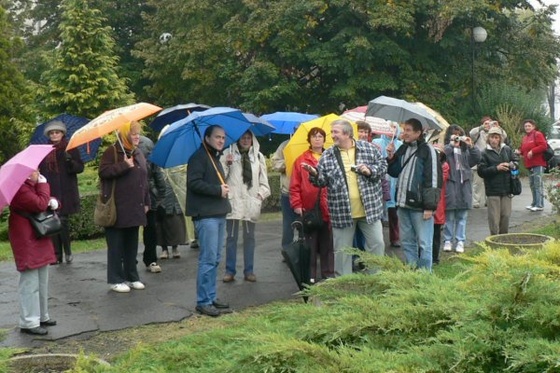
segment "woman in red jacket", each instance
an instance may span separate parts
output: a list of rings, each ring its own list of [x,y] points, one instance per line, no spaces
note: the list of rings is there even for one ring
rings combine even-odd
[[[49,207],[55,210],[59,207],[58,201],[50,196],[50,187],[45,177],[34,171],[20,188],[10,203],[9,230],[9,239],[17,269],[20,273],[18,288],[20,303],[20,319],[19,324],[21,332],[34,335],[45,335],[49,332],[43,327],[56,325],[56,321],[50,319],[48,308],[48,270],[49,264],[55,262],[56,258],[52,241],[49,237],[37,238],[29,221],[22,213],[33,214],[45,211]]]
[[[302,216],[305,211],[312,210],[320,196],[320,205],[322,216],[324,223],[320,229],[305,234],[306,243],[309,247],[311,252],[311,277],[312,281],[317,280],[317,253],[319,253],[321,266],[321,275],[322,279],[334,277],[334,256],[332,234],[327,203],[327,192],[326,188],[321,188],[321,190],[309,181],[309,173],[302,167],[302,163],[317,167],[318,161],[323,151],[323,147],[326,140],[326,132],[320,128],[315,127],[310,130],[307,139],[311,147],[297,158],[293,165],[290,186],[290,203],[293,210],[298,216]]]
[[[523,157],[524,165],[530,173],[529,179],[532,196],[532,204],[525,207],[527,209],[534,212],[543,210],[544,204],[543,183],[542,179],[547,162],[544,158],[544,153],[547,148],[547,142],[545,137],[542,132],[538,131],[535,121],[531,119],[527,119],[522,123],[526,134],[523,138],[519,151],[517,153]]]

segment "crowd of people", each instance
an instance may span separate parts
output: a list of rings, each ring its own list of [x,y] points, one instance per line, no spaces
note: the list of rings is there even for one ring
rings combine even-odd
[[[312,128],[307,135],[308,150],[299,156],[287,174],[283,152],[288,141],[281,144],[272,158],[272,167],[281,173],[282,247],[293,242],[292,223],[311,211],[318,213],[322,224],[304,232],[305,243],[311,250],[310,270],[312,283],[333,277],[349,274],[358,269],[345,248],[358,247],[374,255],[385,255],[384,226],[389,228],[390,246],[403,249],[406,264],[429,271],[439,262],[441,243],[444,251],[464,252],[467,234],[466,229],[469,210],[487,205],[490,234],[507,233],[512,204],[511,179],[522,158],[529,173],[532,202],[527,208],[532,213],[543,209],[543,174],[545,166],[546,139],[531,119],[523,122],[525,134],[518,150],[509,147],[507,135],[497,122],[486,116],[469,134],[456,124],[447,128],[442,144],[426,142],[421,122],[413,118],[394,128],[394,134],[374,138],[368,123],[358,122],[358,135],[349,121],[342,119],[332,121],[329,134],[322,128]],[[162,272],[159,259],[180,258],[178,246],[196,239],[199,248],[196,311],[214,317],[230,311],[229,305],[218,298],[216,285],[223,250],[225,246],[225,269],[222,282],[233,282],[237,273],[237,245],[240,229],[243,240],[243,280],[257,282],[254,265],[256,224],[259,219],[262,202],[271,194],[265,157],[260,151],[258,140],[250,130],[225,150],[225,129],[216,124],[205,129],[200,147],[181,171],[186,177],[184,194],[177,193],[168,174],[147,160],[154,145],[151,140],[141,135],[141,124],[133,121],[122,126],[114,143],[101,155],[99,169],[101,195],[107,198],[113,193],[117,212],[116,222],[104,229],[107,246],[107,281],[112,291],[124,293],[145,288],[137,269],[139,230],[142,225],[144,246],[143,261],[148,272]],[[79,212],[77,176],[85,168],[77,150],[66,152],[65,123],[54,121],[44,131],[55,147],[19,190],[10,205],[9,234],[17,269],[21,274],[18,289],[21,307],[20,328],[23,333],[45,335],[48,327],[57,324],[48,314],[48,266],[73,262],[67,216]],[[37,239],[23,213],[34,213],[50,209],[58,211],[63,223],[61,234]],[[331,135],[334,145],[325,149],[326,137]],[[194,232],[186,233],[192,218]],[[158,244],[163,249],[158,259]]]

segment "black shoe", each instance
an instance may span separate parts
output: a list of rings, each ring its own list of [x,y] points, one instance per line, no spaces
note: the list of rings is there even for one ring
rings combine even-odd
[[[398,242],[392,242],[391,245],[391,247],[396,248],[400,248],[401,246],[402,245]]]
[[[34,328],[20,328],[20,332],[23,333],[33,335],[47,335],[48,333],[47,329],[40,327],[36,327]]]
[[[73,261],[73,256],[71,255],[67,255],[66,258],[66,263],[72,263]]]
[[[220,316],[221,312],[216,308],[212,305],[204,305],[202,306],[196,306],[196,311],[204,315],[210,316],[212,317],[216,317]]]
[[[221,301],[218,299],[216,299],[216,300],[212,302],[212,304],[215,308],[220,309],[225,309],[229,308],[229,304]]]
[[[40,326],[53,326],[57,325],[57,324],[56,320],[48,319],[50,320],[40,322]]]
[[[198,249],[199,247],[199,245],[198,240],[195,240],[190,243],[190,248],[193,249]]]

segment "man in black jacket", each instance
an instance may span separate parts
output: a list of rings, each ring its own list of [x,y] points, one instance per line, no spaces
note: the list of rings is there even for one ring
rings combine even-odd
[[[228,199],[229,187],[224,181],[224,172],[219,159],[225,144],[225,132],[223,128],[215,124],[206,128],[203,143],[190,159],[187,171],[187,192],[186,215],[191,216],[197,233],[200,249],[198,263],[197,286],[197,304],[196,309],[199,313],[215,317],[229,309],[229,305],[218,300],[216,294],[217,269],[220,262],[221,253],[225,240],[226,215],[232,210]]]

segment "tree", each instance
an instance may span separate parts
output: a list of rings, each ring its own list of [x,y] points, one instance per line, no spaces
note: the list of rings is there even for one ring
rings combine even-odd
[[[24,136],[26,124],[28,125],[32,120],[31,112],[29,108],[30,98],[30,93],[27,88],[28,85],[23,76],[17,68],[12,57],[12,53],[18,48],[21,42],[12,32],[13,29],[8,22],[4,8],[0,7],[0,80],[3,84],[0,84],[0,163],[4,162],[20,150],[25,142]]]
[[[50,116],[64,112],[89,118],[95,117],[104,111],[131,102],[133,97],[128,91],[125,80],[118,76],[118,59],[114,54],[115,43],[112,37],[110,27],[103,26],[105,20],[99,10],[89,6],[88,0],[64,0],[61,2],[62,18],[59,28],[61,44],[55,49],[52,61],[52,68],[43,73],[41,80],[44,85],[38,91],[44,114]]]

